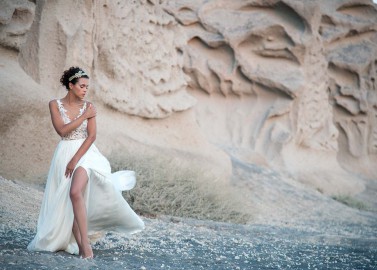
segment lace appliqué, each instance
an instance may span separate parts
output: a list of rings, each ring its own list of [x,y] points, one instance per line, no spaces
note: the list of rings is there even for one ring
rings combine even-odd
[[[63,140],[70,140],[83,139],[87,138],[88,134],[87,133],[87,119],[85,119],[81,125],[77,128],[68,134],[62,137]],[[64,124],[67,124],[71,122],[71,121],[67,114],[67,111],[60,100],[56,100],[58,105],[59,111],[63,120]],[[78,116],[75,118],[77,118],[82,115],[86,108],[86,103],[85,101],[83,106],[80,110]]]

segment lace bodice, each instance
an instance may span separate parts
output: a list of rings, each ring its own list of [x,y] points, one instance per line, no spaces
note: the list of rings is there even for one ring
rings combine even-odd
[[[87,136],[87,119],[85,119],[81,125],[77,128],[68,134],[62,137],[63,140],[68,140],[85,139]],[[58,105],[59,111],[60,113],[64,123],[67,124],[71,122],[71,121],[67,114],[67,110],[64,107],[61,101],[62,100],[56,100]],[[86,108],[87,104],[85,101],[83,106],[80,110],[78,116],[75,118],[77,118],[82,115]]]

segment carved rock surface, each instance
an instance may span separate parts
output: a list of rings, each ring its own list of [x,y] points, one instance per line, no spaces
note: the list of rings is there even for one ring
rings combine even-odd
[[[338,158],[344,166],[377,177],[377,169],[354,159],[375,160],[377,148],[376,106],[377,20],[377,8],[371,1],[313,1],[273,0],[269,1],[219,0],[210,1],[199,0],[195,1],[170,1],[167,10],[183,26],[187,39],[184,70],[190,76],[189,87],[199,102],[195,108],[199,124],[212,142],[226,149],[238,149],[238,153],[248,151],[251,159],[256,155],[265,157],[268,161],[287,167],[298,167],[295,159],[286,159],[284,153],[291,143],[301,149],[310,149],[314,151],[324,151],[334,158],[329,167],[333,167]],[[313,159],[313,168],[322,161]]]
[[[25,42],[25,37],[27,32],[30,28],[32,24],[34,18],[35,6],[32,2],[25,0],[15,0],[13,1],[0,1],[0,45],[12,49],[19,50],[20,45]]]
[[[91,92],[89,98],[97,104],[104,116],[102,122],[106,129],[103,134],[119,136],[119,143],[124,146],[132,140],[144,145],[201,156],[220,166],[225,176],[230,174],[230,158],[288,171],[306,183],[329,193],[359,192],[362,187],[345,176],[343,168],[373,178],[377,177],[377,167],[372,165],[377,159],[377,7],[369,0],[298,1],[294,0],[208,0],[74,1],[9,1],[1,1],[0,22],[1,53],[9,56],[8,48],[18,52],[18,65],[39,85],[32,89],[44,88],[39,94],[46,100],[66,94],[58,83],[62,70],[73,65],[81,66],[91,74]],[[4,128],[7,140],[1,143],[10,148],[12,125],[9,121]],[[327,170],[334,177],[323,176],[324,181],[310,180],[313,173],[320,170],[325,175]],[[12,94],[21,96],[26,81]],[[2,112],[9,109],[4,101],[0,101]],[[18,66],[2,74],[11,74]],[[11,95],[1,88],[1,95]],[[109,147],[109,152],[116,149],[115,144]],[[12,85],[11,79],[7,78],[7,86]],[[15,61],[13,55],[6,61]]]
[[[107,1],[101,1],[96,4],[95,9],[96,14],[94,71],[96,82],[96,93],[105,103],[119,111],[148,118],[161,118],[166,117],[177,111],[187,110],[195,104],[195,99],[186,93],[186,82],[182,68],[182,54],[177,50],[185,41],[177,27],[174,18],[165,12],[159,4],[155,5],[141,1],[125,1],[121,2]]]
[[[85,1],[74,2],[60,1],[42,1],[39,6],[40,12],[37,18],[38,26],[30,35],[21,53],[21,63],[26,71],[38,81],[54,89],[63,69],[71,65],[78,65],[90,71],[96,98],[118,111],[147,118],[164,118],[175,112],[186,110],[192,107],[196,103],[195,99],[186,92],[186,82],[182,68],[183,59],[182,52],[177,50],[185,41],[173,17],[163,10],[161,4],[144,1],[102,1],[93,2]],[[37,53],[38,57],[32,61],[33,53]]]

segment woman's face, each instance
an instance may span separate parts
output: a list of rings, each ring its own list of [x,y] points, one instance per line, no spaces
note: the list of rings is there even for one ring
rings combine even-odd
[[[88,90],[89,84],[89,79],[85,78],[79,78],[77,82],[74,84],[70,83],[70,88],[73,94],[74,94],[79,98],[83,100]]]

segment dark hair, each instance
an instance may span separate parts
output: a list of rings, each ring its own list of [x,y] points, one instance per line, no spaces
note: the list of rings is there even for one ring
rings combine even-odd
[[[66,87],[67,90],[69,90],[69,83],[76,84],[79,78],[88,78],[89,80],[89,76],[85,74],[81,76],[78,78],[74,78],[70,81],[69,82],[69,78],[73,76],[80,71],[83,72],[84,72],[81,68],[77,67],[70,67],[69,69],[64,71],[63,74],[60,79],[61,84]]]

